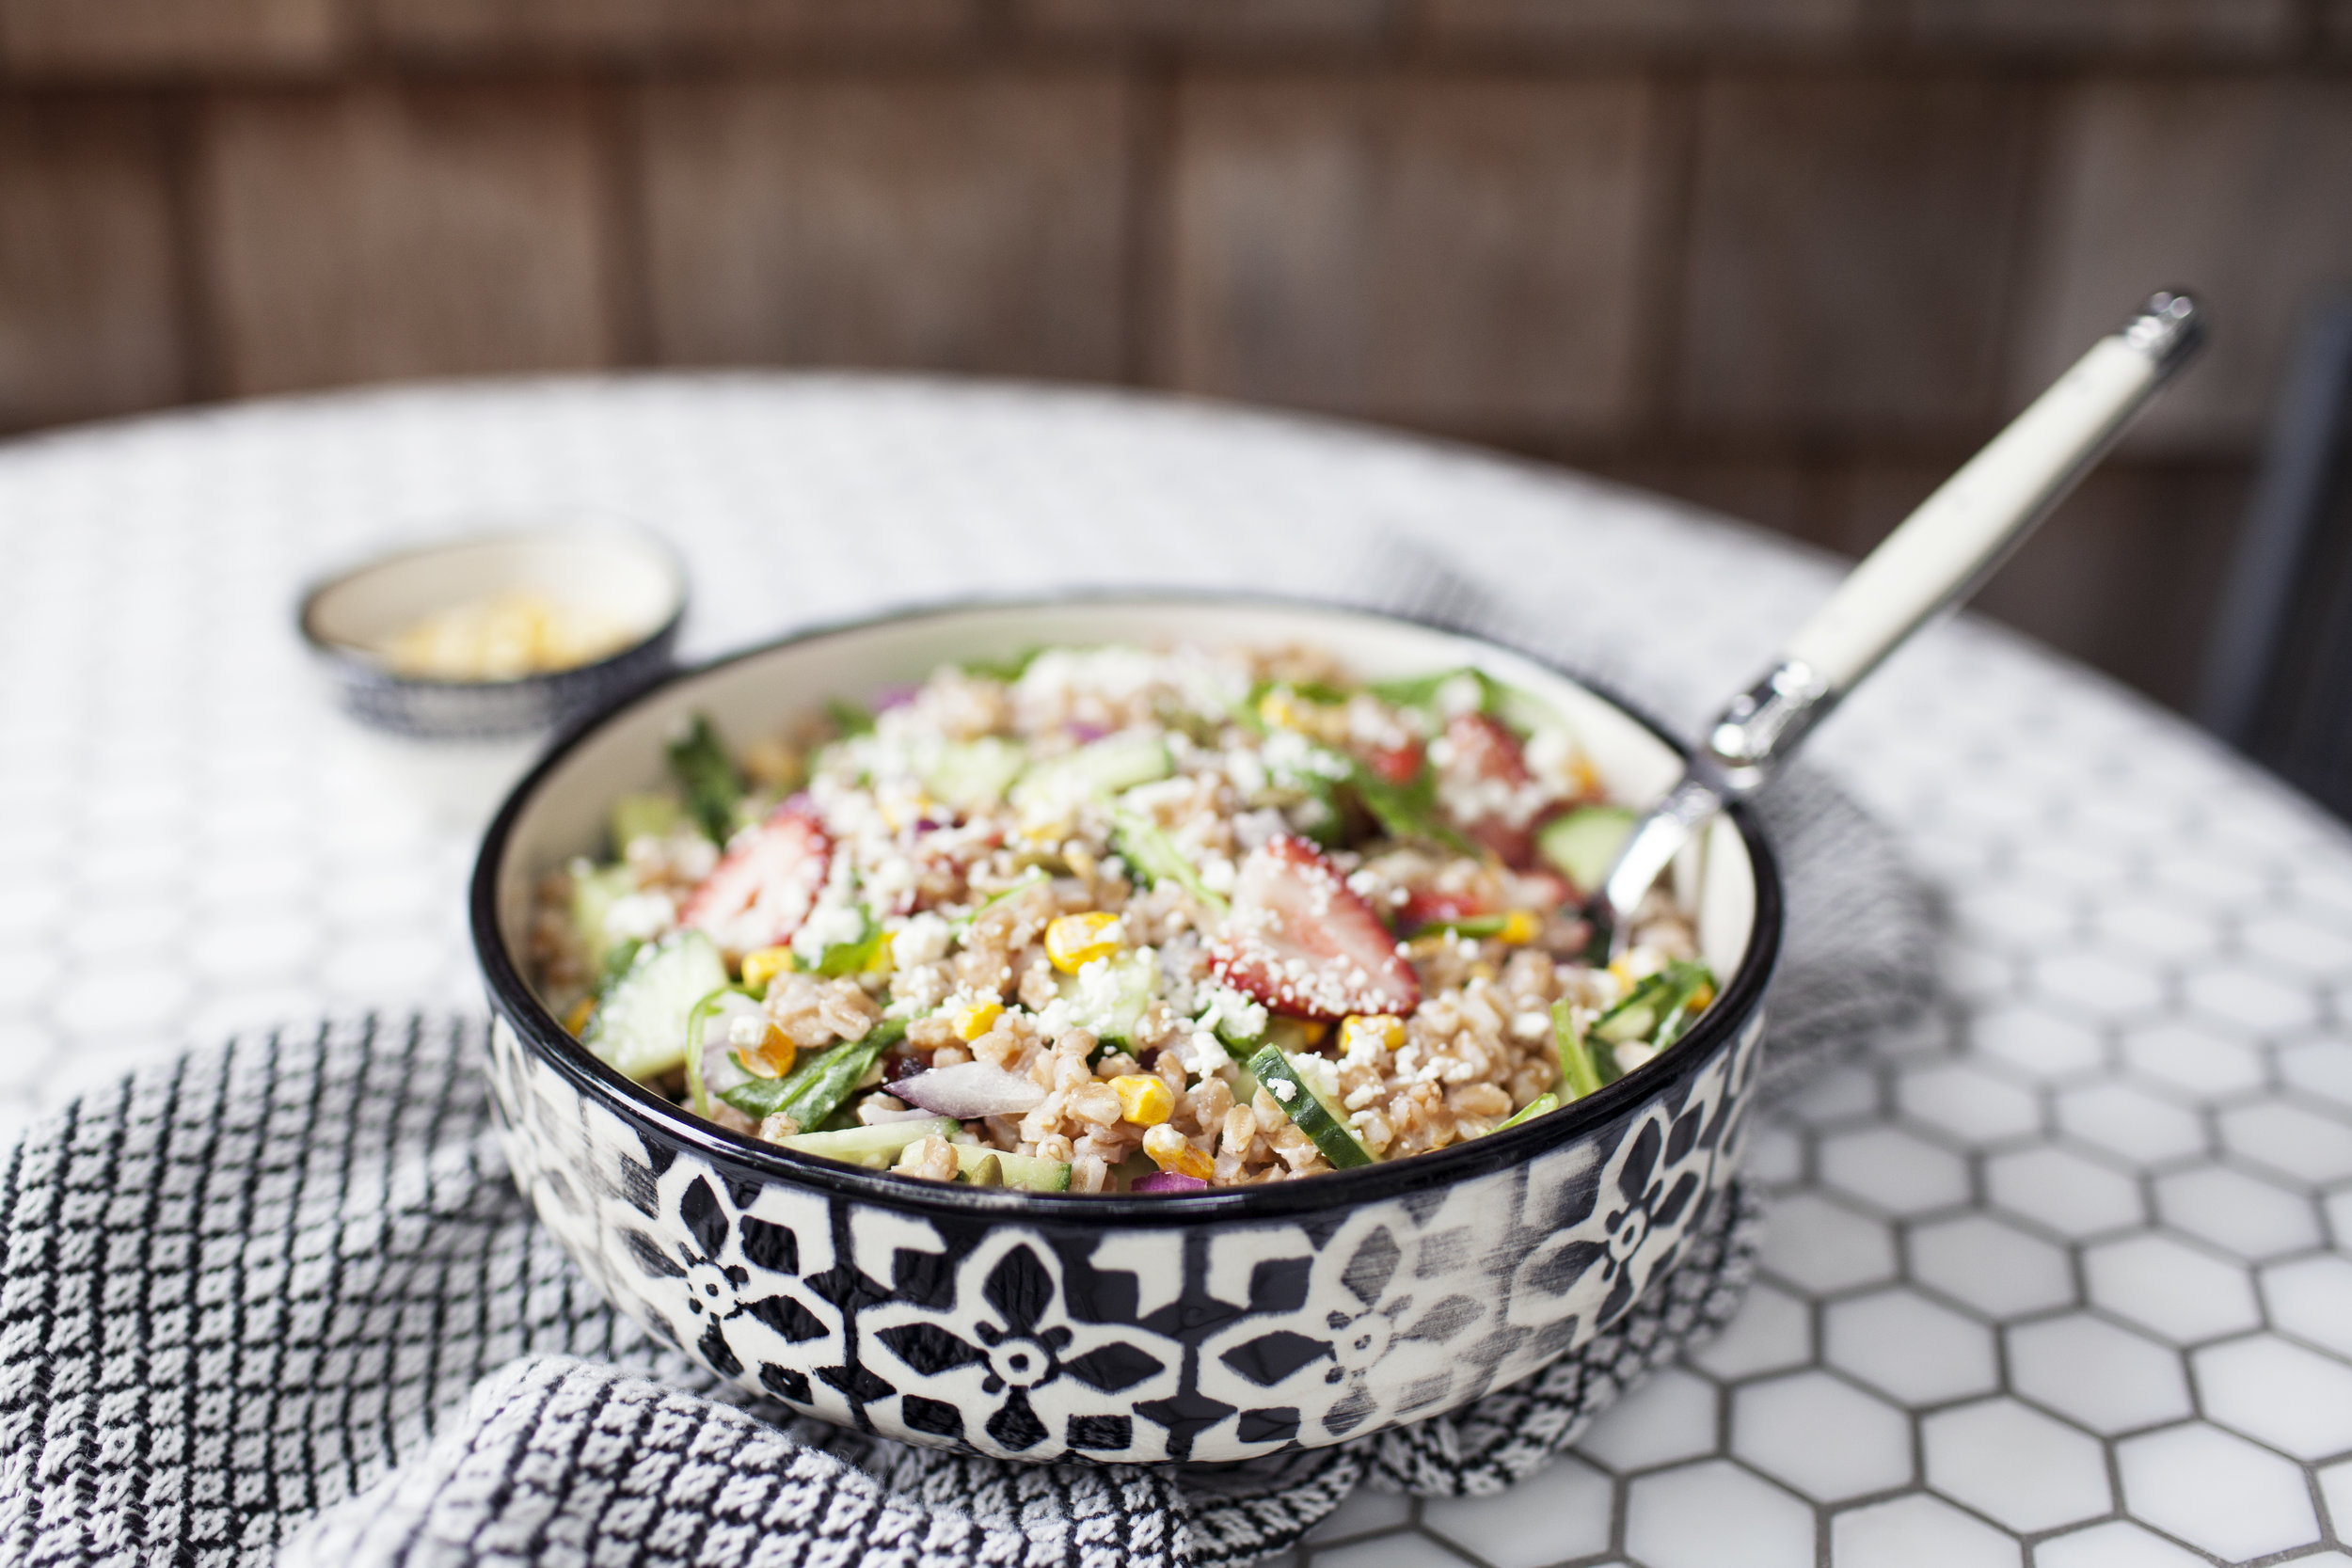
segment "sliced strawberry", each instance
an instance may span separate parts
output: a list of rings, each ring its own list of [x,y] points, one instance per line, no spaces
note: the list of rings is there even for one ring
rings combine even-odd
[[[1268,840],[1244,861],[1236,878],[1229,918],[1209,949],[1211,966],[1224,982],[1255,997],[1280,1014],[1334,1021],[1351,1013],[1406,1015],[1421,1001],[1418,979],[1381,921],[1311,843],[1283,834]]]
[[[1401,785],[1410,784],[1419,775],[1423,758],[1423,748],[1420,740],[1409,736],[1394,744],[1376,748],[1368,755],[1367,764],[1375,774],[1389,783]]]
[[[1438,784],[1439,800],[1464,833],[1511,865],[1523,866],[1533,859],[1535,817],[1543,803],[1516,735],[1489,716],[1474,713],[1458,716],[1448,722]]]
[[[827,882],[832,844],[810,805],[796,797],[756,827],[740,833],[711,873],[691,893],[680,908],[681,923],[706,931],[723,951],[739,955],[788,942],[805,919]]]

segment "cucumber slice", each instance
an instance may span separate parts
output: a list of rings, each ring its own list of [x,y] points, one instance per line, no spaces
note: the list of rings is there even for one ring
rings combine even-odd
[[[1157,955],[1152,948],[1127,949],[1086,964],[1076,974],[1060,974],[1057,980],[1060,996],[1069,1004],[1072,1020],[1105,1042],[1132,1040],[1155,995],[1158,974]]]
[[[1073,752],[1033,767],[1010,790],[1010,802],[1025,814],[1049,816],[1074,806],[1083,800],[1115,795],[1129,788],[1168,777],[1174,769],[1174,759],[1161,735],[1127,730],[1086,745]]]
[[[592,961],[601,971],[609,956],[619,944],[607,932],[607,920],[615,904],[637,892],[634,877],[627,865],[616,864],[592,868],[584,859],[572,863],[571,872],[573,886],[571,911],[572,924]]]
[[[1122,805],[1114,810],[1115,846],[1133,868],[1152,884],[1173,880],[1204,908],[1221,916],[1229,910],[1229,901],[1207,887],[1198,872],[1165,831],[1142,813]]]
[[[1589,894],[1600,887],[1636,822],[1636,814],[1627,807],[1612,805],[1588,805],[1573,809],[1546,824],[1537,833],[1536,847],[1542,858],[1559,871],[1580,894]]]
[[[778,1140],[778,1147],[870,1169],[888,1170],[910,1145],[927,1136],[948,1137],[961,1131],[959,1122],[945,1117],[904,1120],[831,1132],[799,1133]]]
[[[686,1055],[689,1019],[699,1001],[730,984],[726,966],[716,946],[698,930],[675,932],[642,951],[602,1001],[583,1036],[580,1043],[626,1075],[641,1081],[683,1066]]]
[[[965,742],[946,742],[924,771],[925,785],[931,795],[950,806],[966,811],[1000,801],[1027,767],[1027,750],[1016,741],[991,736]]]
[[[968,1144],[954,1145],[959,1165],[959,1180],[971,1185],[994,1186],[1041,1193],[1067,1192],[1073,1167],[1067,1163],[1009,1153]]]
[[[1331,1166],[1340,1170],[1373,1164],[1373,1159],[1347,1129],[1342,1114],[1320,1096],[1291,1057],[1271,1043],[1256,1053],[1247,1065],[1249,1071],[1283,1108],[1292,1121],[1314,1142]]]
[[[685,820],[684,808],[668,794],[636,793],[622,796],[612,806],[610,817],[610,832],[615,853],[624,853],[631,842],[641,837],[666,837]]]
[[[1557,1109],[1561,1102],[1555,1093],[1547,1093],[1539,1096],[1495,1128],[1496,1132],[1518,1126]]]

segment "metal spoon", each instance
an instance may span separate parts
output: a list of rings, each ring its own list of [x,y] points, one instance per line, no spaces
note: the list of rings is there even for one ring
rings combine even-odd
[[[1585,911],[1592,929],[1586,956],[1597,963],[1616,958],[1629,943],[1630,916],[1683,846],[1726,804],[1753,796],[1772,779],[1807,733],[1895,649],[1940,612],[1964,600],[2074,487],[2201,342],[2205,329],[2201,309],[2185,293],[2157,293],[2114,334],[2102,340],[1879,545],[1789,641],[1770,672],[1727,705],[1710,726],[1681,779],[1633,829]]]

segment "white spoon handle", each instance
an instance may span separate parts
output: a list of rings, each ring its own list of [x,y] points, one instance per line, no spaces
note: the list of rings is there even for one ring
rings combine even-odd
[[[2159,295],[2123,329],[2099,342],[1926,500],[1863,562],[1787,644],[1787,656],[1809,666],[1831,693],[1849,691],[1921,625],[1971,592],[2033,529],[2116,439],[2185,354],[2197,310],[2185,295]]]

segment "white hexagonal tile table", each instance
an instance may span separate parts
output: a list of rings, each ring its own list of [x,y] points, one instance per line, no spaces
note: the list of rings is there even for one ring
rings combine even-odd
[[[2352,1500],[2352,835],[2164,714],[2017,639],[1963,619],[1908,649],[1818,737],[1817,754],[1896,830],[1949,913],[1936,1015],[1808,1089],[1754,1138],[1750,1164],[1775,1199],[1762,1276],[1731,1329],[1597,1421],[1571,1454],[1503,1497],[1437,1503],[1359,1494],[1296,1555],[1312,1568],[1453,1563],[2068,1568],[2344,1559]],[[1688,726],[1756,670],[1832,581],[1836,563],[1657,500],[1474,453],[1306,420],[1121,395],[851,377],[707,376],[429,388],[238,407],[66,433],[0,447],[0,1133],[136,1063],[235,1028],[362,1007],[475,1004],[459,903],[475,826],[428,800],[327,714],[290,632],[298,586],[329,564],[437,532],[585,514],[637,519],[675,542],[694,577],[690,654],[912,601],[1127,583],[1244,586],[1412,601],[1411,562],[1441,559],[1518,625]]]

